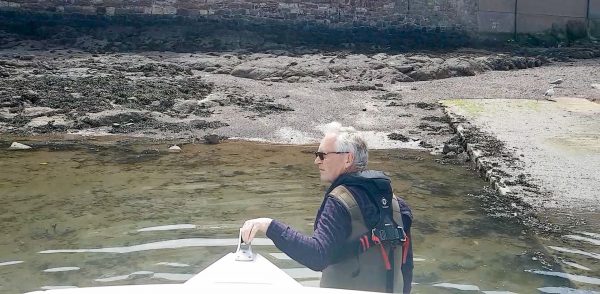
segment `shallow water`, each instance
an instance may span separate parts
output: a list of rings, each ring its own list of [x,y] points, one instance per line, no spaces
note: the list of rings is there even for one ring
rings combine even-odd
[[[183,282],[225,254],[234,251],[240,225],[248,218],[265,216],[277,218],[309,234],[325,187],[319,181],[312,154],[316,146],[280,146],[264,144],[231,142],[217,145],[182,145],[182,153],[167,153],[167,143],[97,142],[92,143],[51,145],[24,152],[6,151],[6,141],[0,145],[0,293],[16,293],[58,287]],[[558,240],[546,239],[532,235],[519,224],[486,216],[480,208],[480,198],[472,196],[484,194],[485,183],[466,167],[439,164],[429,154],[412,151],[371,151],[370,168],[387,171],[393,180],[395,193],[404,197],[411,206],[416,219],[413,228],[415,263],[414,293],[443,293],[500,291],[487,293],[570,293],[576,288],[598,291],[599,262],[597,232],[581,232]],[[266,238],[253,242],[256,250],[305,285],[317,285],[320,274],[305,268],[280,253]],[[562,263],[555,264],[549,253],[560,256]]]

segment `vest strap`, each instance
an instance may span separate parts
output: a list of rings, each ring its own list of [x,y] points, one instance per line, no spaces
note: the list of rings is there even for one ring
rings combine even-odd
[[[397,224],[403,228],[404,228],[400,206],[397,198],[395,194],[393,196],[392,206],[393,212],[393,218],[396,223]],[[404,237],[405,241],[402,244],[402,264],[406,264],[407,256],[409,248],[410,240],[408,235],[404,232]]]
[[[402,215],[400,205],[397,196],[394,194],[393,193],[392,200],[392,207],[393,213],[392,211],[393,219],[397,225],[403,228],[404,228],[404,224],[402,219]]]
[[[350,192],[348,188],[343,185],[339,185],[332,190],[329,194],[340,201],[350,214],[351,218],[351,224],[353,229],[357,228],[364,229],[363,231],[368,231],[364,223],[364,220],[362,212],[352,193]]]

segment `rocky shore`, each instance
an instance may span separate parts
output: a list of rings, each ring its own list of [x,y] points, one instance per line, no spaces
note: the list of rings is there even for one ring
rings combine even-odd
[[[292,112],[304,106],[295,95],[295,89],[304,87],[321,88],[333,97],[360,96],[364,105],[356,110],[370,113],[370,106],[410,111],[398,115],[400,121],[409,119],[420,122],[403,134],[389,132],[390,139],[400,141],[447,132],[448,128],[434,97],[422,92],[432,84],[422,82],[457,77],[470,77],[491,71],[515,72],[519,69],[529,69],[576,57],[600,57],[600,48],[565,49],[560,54],[555,50],[546,50],[535,56],[513,55],[474,50],[461,50],[443,53],[398,54],[394,55],[383,53],[368,55],[343,52],[325,52],[309,54],[296,54],[285,51],[261,53],[226,52],[218,53],[178,53],[160,52],[95,54],[69,49],[41,51],[19,48],[0,51],[0,129],[3,133],[28,134],[71,132],[114,133],[153,137],[200,137],[209,133],[219,133],[219,129],[235,123],[236,116],[254,120],[265,117],[296,116]],[[247,136],[230,130],[221,135],[239,137]],[[428,143],[419,139],[422,147],[431,148],[441,142]],[[492,97],[487,89],[481,88],[481,97]],[[457,91],[456,97],[471,98]],[[327,97],[313,97],[318,100]]]

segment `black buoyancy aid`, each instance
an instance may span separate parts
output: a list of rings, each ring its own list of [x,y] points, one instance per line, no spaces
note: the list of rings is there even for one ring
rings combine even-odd
[[[334,256],[332,264],[323,270],[320,287],[339,288],[372,291],[401,293],[403,289],[403,280],[401,269],[404,255],[403,244],[405,238],[400,207],[392,191],[390,179],[381,172],[375,171],[366,171],[358,173],[342,174],[328,189],[327,194],[332,196],[341,202],[351,217],[352,232],[346,241],[346,245]],[[357,187],[365,191],[370,200],[379,210],[379,220],[374,227],[367,227],[362,213],[354,195],[347,187]]]

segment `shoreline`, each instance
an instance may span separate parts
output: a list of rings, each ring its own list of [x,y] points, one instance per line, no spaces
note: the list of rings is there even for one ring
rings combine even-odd
[[[293,145],[318,143],[320,126],[335,120],[363,131],[372,149],[407,148],[425,150],[438,155],[442,164],[466,164],[474,157],[462,143],[441,101],[458,98],[515,99],[543,100],[543,94],[555,79],[564,79],[564,83],[556,88],[557,96],[580,97],[599,103],[600,91],[592,86],[600,81],[599,59],[559,61],[537,57],[532,59],[482,51],[470,52],[469,48],[446,54],[434,53],[386,54],[315,53],[296,56],[284,53],[183,53],[161,52],[99,54],[74,50],[36,51],[14,48],[0,51],[0,82],[5,90],[0,90],[0,133],[12,136],[50,135],[77,132],[94,135],[103,134],[148,140],[166,140],[197,143],[228,138],[274,142]],[[536,211],[535,204],[519,196],[524,201],[515,207],[508,200],[500,217],[514,217],[513,212],[526,219]],[[529,180],[523,179],[520,184],[528,186]],[[543,192],[536,192],[537,197],[546,197]]]
[[[318,143],[300,144],[287,144],[253,141],[229,138],[215,143],[196,141],[188,141],[184,139],[166,138],[133,137],[118,135],[85,135],[63,134],[53,134],[41,136],[0,136],[0,146],[4,152],[27,152],[45,150],[51,152],[77,150],[88,150],[96,152],[106,149],[121,149],[125,152],[140,156],[137,160],[144,162],[148,157],[165,156],[174,152],[168,148],[174,145],[183,148],[190,144],[207,144],[211,145],[226,144],[255,144],[282,147],[318,147]],[[387,151],[392,150],[420,158],[420,153],[431,157],[435,163],[442,165],[451,165],[473,171],[474,175],[491,184],[481,195],[472,195],[480,201],[483,211],[489,216],[510,222],[516,221],[537,234],[559,236],[575,230],[563,224],[559,225],[555,222],[548,222],[548,219],[540,218],[535,208],[521,201],[517,207],[513,204],[520,199],[503,194],[487,179],[478,172],[479,168],[476,163],[471,161],[471,157],[466,158],[460,155],[459,159],[454,157],[432,152],[426,149],[394,148],[378,149],[374,151]],[[11,142],[18,142],[33,148],[31,149],[6,151]],[[132,146],[151,146],[144,149],[131,149]],[[577,217],[571,223],[582,222]],[[156,148],[157,144],[162,147]],[[467,156],[468,152],[462,153]],[[174,153],[182,152],[178,150]]]

